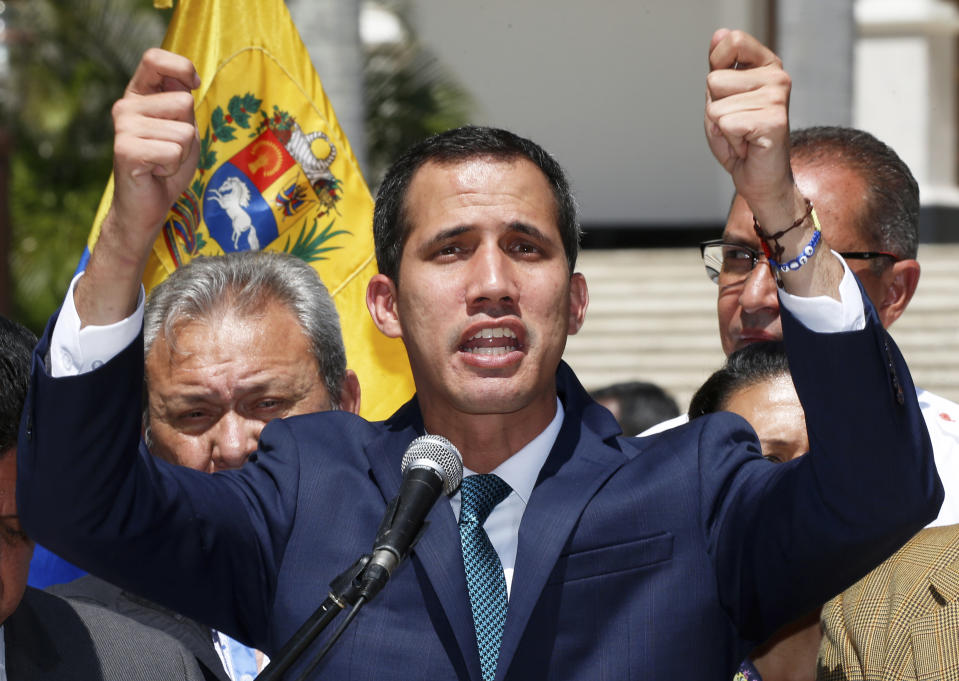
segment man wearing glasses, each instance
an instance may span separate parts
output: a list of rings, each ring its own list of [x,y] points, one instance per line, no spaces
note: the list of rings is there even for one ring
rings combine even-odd
[[[916,259],[919,229],[919,188],[908,167],[893,150],[865,131],[829,126],[797,130],[791,134],[791,163],[796,184],[813,203],[830,246],[842,256],[859,279],[877,311],[883,326],[889,328],[905,311],[917,287],[921,268]],[[783,339],[776,283],[753,227],[753,217],[744,200],[737,195],[733,200],[722,238],[701,243],[700,248],[707,274],[718,286],[717,310],[722,348],[727,355],[753,342]],[[959,523],[959,405],[920,388],[917,395],[934,447],[936,463],[947,495],[933,526]],[[651,434],[683,421],[683,416],[642,433]]]

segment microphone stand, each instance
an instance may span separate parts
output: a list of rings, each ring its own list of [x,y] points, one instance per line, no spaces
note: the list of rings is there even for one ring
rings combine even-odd
[[[371,558],[369,553],[360,558],[349,568],[333,580],[330,585],[331,589],[326,599],[287,642],[278,654],[256,678],[255,681],[280,681],[283,675],[299,658],[306,649],[345,607],[364,603],[366,599],[360,600],[365,585],[359,580]],[[342,631],[342,627],[311,667],[316,665]],[[353,610],[348,624],[359,608]]]
[[[329,594],[320,606],[304,623],[254,681],[281,681],[283,675],[299,658],[306,649],[340,612],[348,606],[353,607],[347,618],[331,637],[317,656],[296,681],[302,680],[313,670],[331,648],[365,603],[372,599],[386,584],[395,566],[406,556],[406,551],[399,555],[392,550],[377,550],[391,534],[398,529],[393,527],[401,497],[397,496],[387,505],[387,510],[377,532],[373,553],[363,555],[348,569],[331,582]],[[410,540],[410,549],[419,541],[429,523],[424,520]],[[406,526],[398,530],[408,532],[410,528]]]

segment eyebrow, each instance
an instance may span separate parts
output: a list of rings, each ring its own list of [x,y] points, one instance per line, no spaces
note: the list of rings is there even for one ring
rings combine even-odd
[[[422,244],[421,249],[427,251],[431,249],[435,246],[443,242],[474,230],[474,227],[464,225],[442,230],[430,239]]]
[[[792,449],[797,446],[797,442],[777,437],[765,438],[760,437],[760,445],[775,446]]]
[[[476,227],[469,225],[462,225],[442,230],[427,241],[423,243],[421,248],[425,251],[429,250],[443,242],[470,232],[475,231]],[[507,232],[517,232],[531,237],[544,242],[548,242],[548,238],[540,229],[526,223],[518,221],[514,221],[507,225]]]
[[[535,227],[522,222],[513,222],[509,224],[509,230],[522,233],[545,242],[549,240],[547,237],[542,231]]]

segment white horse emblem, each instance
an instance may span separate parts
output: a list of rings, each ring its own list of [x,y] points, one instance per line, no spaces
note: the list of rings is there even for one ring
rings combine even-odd
[[[247,238],[249,250],[259,250],[260,246],[257,237],[251,218],[245,209],[249,205],[251,197],[248,187],[237,177],[228,177],[218,188],[209,190],[210,198],[217,202],[231,220],[233,231],[232,239],[234,248],[239,249],[238,241],[244,232],[248,232]]]

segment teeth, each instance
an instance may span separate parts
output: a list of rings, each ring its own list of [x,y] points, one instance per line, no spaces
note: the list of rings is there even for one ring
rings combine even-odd
[[[498,327],[496,328],[485,328],[475,334],[472,338],[477,339],[486,339],[506,337],[509,338],[516,338],[516,334],[509,328]]]
[[[503,347],[482,347],[478,348],[471,348],[467,351],[472,354],[497,355],[506,354],[511,351],[511,348]]]

